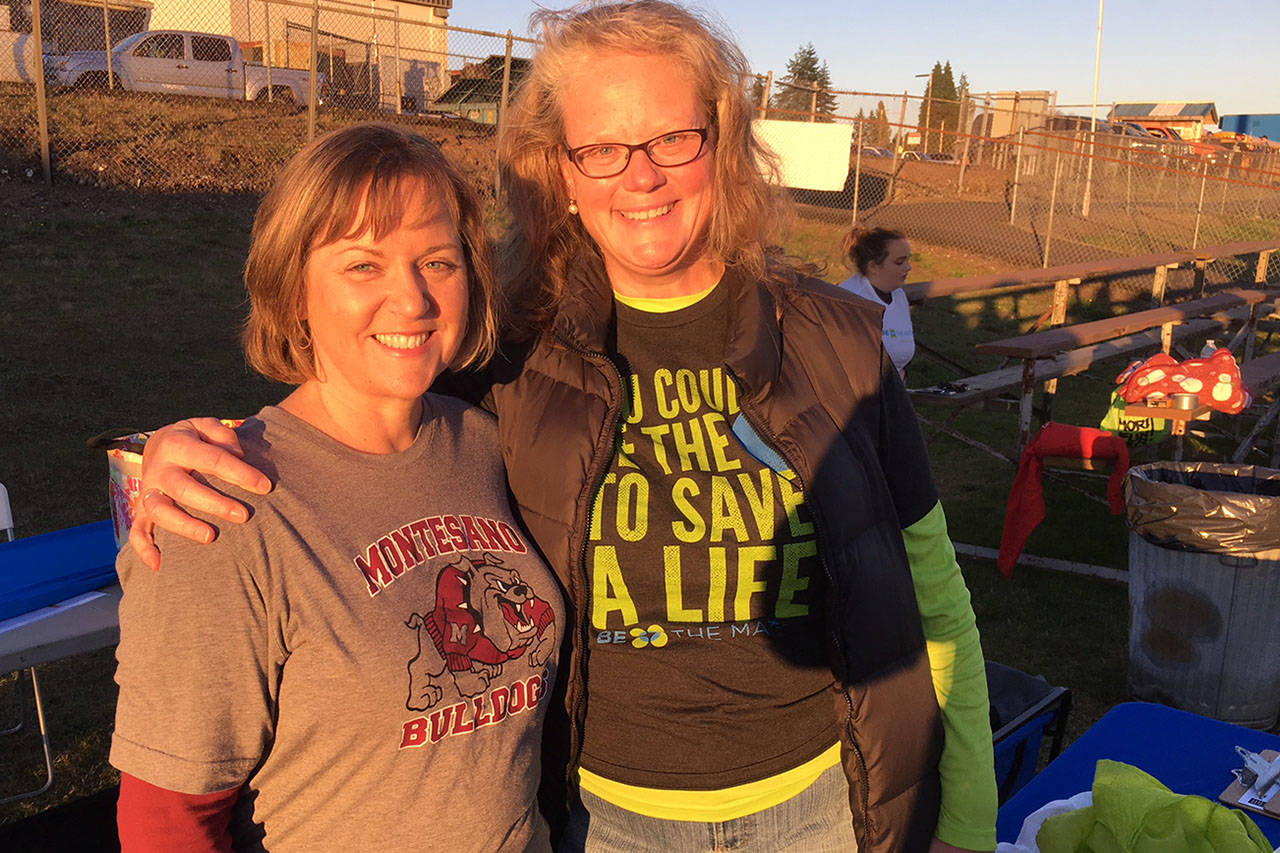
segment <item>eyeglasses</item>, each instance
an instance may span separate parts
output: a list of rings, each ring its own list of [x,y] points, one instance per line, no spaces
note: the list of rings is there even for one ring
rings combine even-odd
[[[566,149],[569,157],[582,174],[590,178],[608,178],[622,173],[627,167],[634,152],[643,150],[654,165],[660,167],[677,167],[691,162],[699,156],[706,142],[708,131],[705,127],[667,132],[645,142],[634,145],[610,142],[593,144]]]

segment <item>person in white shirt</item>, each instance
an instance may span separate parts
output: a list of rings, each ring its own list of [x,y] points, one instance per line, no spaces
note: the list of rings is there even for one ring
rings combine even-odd
[[[915,353],[914,335],[907,297],[902,288],[911,269],[909,243],[901,231],[881,227],[869,228],[854,226],[843,241],[842,252],[857,272],[841,284],[842,288],[860,296],[886,305],[882,323],[882,339],[885,350],[900,374],[905,376],[905,369]]]

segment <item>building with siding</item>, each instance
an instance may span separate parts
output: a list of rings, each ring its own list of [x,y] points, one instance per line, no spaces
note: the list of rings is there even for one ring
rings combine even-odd
[[[112,44],[130,35],[150,28],[153,3],[148,0],[108,0],[104,16],[104,0],[42,0],[41,5],[42,35],[48,51],[65,52],[75,50],[104,49],[106,45],[105,30],[109,24]],[[30,33],[32,29],[30,0],[0,0],[0,18],[7,17],[8,25],[0,28],[19,33]]]
[[[1272,142],[1280,142],[1280,113],[1272,114],[1244,114],[1223,116],[1220,123],[1222,130],[1259,138],[1265,137]]]
[[[1208,132],[1215,130],[1219,122],[1215,104],[1211,102],[1150,102],[1146,103],[1118,103],[1112,109],[1108,117],[1112,121],[1131,121],[1146,126],[1168,127],[1184,139],[1198,141]]]

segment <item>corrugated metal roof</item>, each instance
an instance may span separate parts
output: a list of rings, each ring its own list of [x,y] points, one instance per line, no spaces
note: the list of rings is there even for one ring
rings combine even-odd
[[[446,105],[474,103],[494,103],[501,99],[502,74],[505,61],[503,56],[491,56],[483,62],[476,65],[476,70],[490,75],[486,77],[466,77],[457,79],[442,95],[435,99],[435,103]],[[511,84],[512,88],[522,79],[528,68],[530,60],[513,57],[511,67]]]
[[[1126,103],[1116,104],[1110,113],[1111,117],[1126,118],[1201,118],[1214,121],[1217,117],[1215,104],[1211,102],[1153,102],[1151,103]]]

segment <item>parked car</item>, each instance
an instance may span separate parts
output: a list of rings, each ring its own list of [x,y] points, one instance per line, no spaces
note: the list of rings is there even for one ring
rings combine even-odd
[[[1121,138],[1121,144],[1125,147],[1137,152],[1157,153],[1164,153],[1160,141],[1142,126],[1129,122],[1119,121],[1121,122],[1109,122],[1109,132]]]
[[[1230,149],[1207,136],[1198,140],[1185,138],[1169,127],[1157,125],[1143,125],[1144,128],[1165,145],[1168,153],[1180,155],[1192,155],[1205,158],[1214,164],[1227,162],[1230,156]]]
[[[933,162],[956,165],[959,165],[959,159],[950,153],[940,152],[928,153],[924,156],[929,162]]]
[[[227,36],[198,32],[163,30],[136,33],[121,40],[111,50],[111,65],[108,71],[107,52],[100,50],[74,51],[56,63],[53,70],[57,83],[70,87],[107,87],[109,72],[115,85],[127,91],[154,92],[249,100],[265,99],[269,85],[274,97],[307,104],[310,86],[309,71],[266,67],[245,62],[238,41]],[[317,82],[322,101],[327,85],[327,76],[319,73]]]
[[[1147,131],[1158,141],[1167,153],[1177,156],[1186,156],[1193,153],[1191,145],[1172,129],[1168,127],[1156,125],[1141,125]]]
[[[872,146],[861,146],[861,157],[888,158],[890,159],[894,156],[888,148]]]
[[[1113,133],[1117,132],[1113,123],[1104,119],[1092,119],[1088,116],[1064,115],[1054,115],[1046,118],[1044,126],[1036,129],[1053,133],[1088,133],[1092,127],[1097,133]]]
[[[922,161],[927,158],[923,152],[915,151],[907,151],[902,153],[901,158],[904,161]]]

